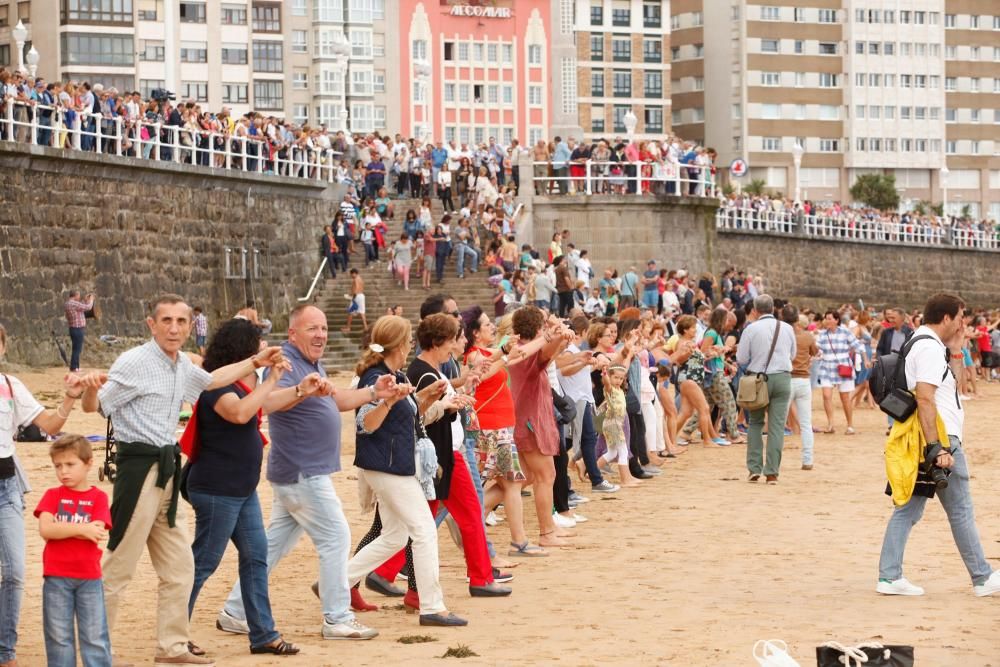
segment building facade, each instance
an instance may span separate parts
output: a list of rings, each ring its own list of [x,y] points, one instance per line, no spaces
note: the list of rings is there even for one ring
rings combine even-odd
[[[386,65],[395,58],[395,41],[386,39],[386,27],[396,23],[395,3],[381,0],[43,0],[0,4],[0,61],[16,67],[16,49],[9,31],[20,15],[29,31],[29,42],[40,54],[38,73],[48,79],[98,82],[122,90],[139,90],[145,97],[155,88],[169,89],[181,100],[193,99],[212,111],[228,105],[237,115],[254,110],[303,123],[319,124],[361,132],[398,126],[398,105],[390,105],[388,92],[394,85],[394,70]]]
[[[592,139],[626,133],[625,116],[631,110],[637,119],[634,135],[638,138],[659,138],[671,129],[671,64],[668,57],[670,46],[670,0],[576,0],[574,27],[576,38],[577,66],[578,118],[585,137]]]
[[[789,0],[734,0],[722,6],[702,0],[675,0],[671,3],[673,126],[678,133],[715,147],[723,164],[740,157],[750,164],[749,178],[762,178],[770,189],[819,201],[849,201],[849,189],[859,175],[874,172],[892,173],[905,206],[920,200],[947,202],[949,212],[1000,218],[1000,135],[997,131],[1000,82],[1000,7],[990,0],[813,0],[807,5]],[[795,169],[795,146],[801,146],[801,168]]]

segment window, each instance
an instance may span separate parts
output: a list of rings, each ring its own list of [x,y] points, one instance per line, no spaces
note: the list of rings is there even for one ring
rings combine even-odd
[[[647,2],[643,4],[643,26],[646,28],[660,28],[662,24],[661,7],[659,2],[655,2],[651,3]],[[661,126],[662,124],[662,116],[661,118]]]
[[[802,104],[796,104],[795,107],[795,118],[798,120],[802,120],[806,119],[807,110],[806,105]]]
[[[761,51],[764,53],[779,53],[779,40],[773,39],[761,39]]]
[[[591,61],[600,61],[604,59],[604,41],[602,35],[591,35],[590,39]]]
[[[506,43],[501,45],[501,55],[503,63],[507,63],[508,64],[513,62],[513,44]]]
[[[163,40],[140,40],[139,45],[139,57],[140,61],[153,62],[160,62],[164,61],[165,55],[165,48]]]
[[[867,149],[867,139],[862,137],[856,138],[856,150],[860,152],[865,152]]]
[[[970,91],[976,93],[980,92],[980,83],[979,78],[975,77],[971,77],[969,81],[970,81]]]
[[[469,61],[470,51],[470,43],[463,41],[458,43],[458,50],[456,60],[464,62]],[[478,62],[482,62],[483,46],[481,43],[476,43],[475,46],[473,58]]]
[[[612,77],[613,89],[613,95],[616,97],[631,97],[631,72],[627,70],[615,70]]]
[[[208,98],[208,82],[181,82],[180,98],[185,99],[193,99],[198,102],[207,102]]]
[[[373,94],[373,71],[364,69],[358,70],[351,69],[351,95],[369,95]]]
[[[820,42],[818,46],[819,46],[819,54],[824,55],[837,55],[837,44],[828,42]],[[876,45],[879,43],[875,42],[871,43]]]
[[[819,152],[839,152],[839,139],[820,139],[819,144]]]
[[[761,72],[761,85],[766,86],[780,86],[780,72]]]
[[[246,44],[224,44],[221,50],[222,64],[229,64],[244,65],[248,63],[248,50]]]
[[[603,8],[602,4],[592,4],[590,8],[590,25],[595,26],[601,26],[603,23]]]
[[[281,33],[280,8],[280,4],[264,3],[260,3],[254,2],[252,8],[252,30],[256,32]]]
[[[913,11],[913,23],[917,25],[923,25],[925,22],[926,12],[922,11]]]
[[[940,120],[940,107],[934,107],[929,107],[928,110],[930,120]]]
[[[528,88],[528,104],[531,106],[542,106],[542,87],[537,85],[530,85]]]
[[[292,30],[292,53],[308,53],[307,40],[307,32],[303,30]]]
[[[495,105],[499,103],[499,86],[494,84],[487,86],[487,104]],[[383,90],[384,88],[384,76],[383,78]]]
[[[139,21],[156,21],[162,7],[162,0],[138,0],[137,17]]]
[[[353,132],[367,132],[374,129],[373,122],[374,108],[372,104],[352,104],[350,108],[350,127]]]
[[[671,61],[676,61],[680,59],[680,47],[676,46],[671,46]]]
[[[805,8],[795,7],[793,14],[794,22],[806,22],[805,12]]]
[[[591,132],[605,132],[605,113],[603,105],[592,105],[591,110]]]
[[[427,60],[427,42],[424,40],[413,40],[411,48],[413,60]]]
[[[911,11],[907,10],[902,10],[898,13],[900,14],[899,21],[902,24],[907,24],[911,23]]]
[[[385,93],[385,73],[375,73],[372,80],[373,82],[373,93]]]
[[[869,109],[869,118],[873,120],[877,120],[881,118],[880,117],[881,107],[872,105]]]
[[[884,107],[884,118],[887,120],[894,120],[895,118],[896,107],[891,105]]]
[[[625,132],[626,130],[624,122],[624,118],[630,109],[630,107],[626,105],[615,105],[613,108],[613,127],[612,131],[617,132]]]
[[[454,42],[447,41],[443,45],[443,59],[446,61],[453,61],[455,53]]]
[[[889,56],[894,55],[894,50],[895,42],[885,42],[883,45],[883,51],[884,55]]]
[[[912,85],[912,75],[906,74],[900,74],[900,86],[903,88],[910,88]]]
[[[643,58],[644,62],[654,63],[658,63],[662,62],[662,43],[660,39],[643,39]]]
[[[980,109],[976,108],[972,108],[970,111],[970,122],[977,123],[981,122],[981,116]]]
[[[914,87],[922,89],[927,87],[927,75],[917,74],[919,75],[914,75]]]
[[[866,73],[861,72],[859,73],[855,73],[855,86],[862,87],[866,86],[867,78]]]
[[[140,79],[139,84],[140,95],[144,99],[149,99],[151,96],[151,92],[156,89],[165,87],[165,82],[161,80]]]
[[[855,43],[855,53],[858,55],[863,55],[865,52],[865,41],[859,41]]]
[[[283,82],[267,80],[268,81],[255,80],[253,84],[254,86],[254,106],[258,109],[267,109],[280,110],[284,108],[283,97]]]
[[[682,115],[680,110],[676,109],[672,109],[671,116],[672,125],[676,126],[682,124]]]
[[[464,103],[468,103],[470,100],[469,90],[469,86],[464,84],[457,85],[458,95],[459,102]]]
[[[855,119],[865,119],[866,115],[866,109],[865,105],[855,105]]]
[[[646,98],[662,98],[663,94],[662,85],[662,71],[654,71],[646,70],[643,75],[644,83],[644,93]]]
[[[979,16],[977,15],[970,15],[970,29],[977,29],[980,27]]]
[[[697,12],[692,12],[691,16],[692,18],[692,26],[697,27],[703,25],[703,13],[699,11]]]
[[[953,91],[957,90],[957,77],[945,77],[945,91]]]
[[[537,44],[532,44],[528,46],[528,65],[542,65],[542,46]],[[491,62],[495,61],[495,57],[489,61]],[[492,45],[495,49],[495,45]]]
[[[221,7],[221,22],[225,25],[247,25],[247,10],[245,5],[235,5],[223,4]]]
[[[780,11],[779,7],[771,6],[761,6],[760,11],[760,16],[762,21],[776,21],[780,20]]]
[[[956,28],[956,14],[945,14],[944,21],[944,28]]]
[[[496,63],[498,60],[497,48],[497,44],[493,43],[489,43],[487,46],[487,61],[491,63]]]
[[[246,83],[222,83],[222,102],[232,104],[244,104],[248,102],[248,87]]]
[[[612,25],[618,27],[628,27],[630,24],[630,9],[626,8],[616,8],[618,7],[612,9]]]
[[[766,119],[779,119],[781,116],[781,104],[761,104],[761,118]]]
[[[694,44],[694,57],[698,58],[702,58],[704,55],[704,47],[702,43]]]
[[[837,10],[833,9],[820,9],[818,19],[819,23],[837,23]]]
[[[910,106],[900,106],[900,120],[910,120],[912,116],[912,110]]]
[[[648,133],[659,132],[663,132],[663,113],[662,108],[656,107],[647,107],[644,111],[644,119],[645,131]]]
[[[804,72],[794,72],[794,83],[795,87],[804,87],[806,79]]]
[[[307,16],[308,12],[307,13],[308,0],[292,0],[291,7],[291,12],[293,16]]]
[[[868,45],[869,49],[868,50],[869,54],[874,55],[879,55],[881,46],[880,42],[869,42]]]
[[[352,28],[350,32],[351,54],[352,58],[372,59],[372,49],[373,32],[369,29],[358,29]]]
[[[204,2],[179,2],[180,22],[193,23],[206,23],[206,6]]]
[[[604,97],[604,71],[591,71],[591,96],[596,97]]]
[[[253,40],[253,67],[255,71],[262,72],[271,72],[280,73],[283,71],[282,60],[282,42]],[[255,90],[256,86],[259,82],[255,82]],[[255,92],[255,98],[258,96]]]
[[[781,152],[781,137],[762,137],[762,150],[765,152]]]
[[[918,107],[914,107],[914,120],[926,120],[926,107],[920,106],[916,106]]]
[[[956,122],[957,118],[956,109],[954,108],[945,108],[945,121],[950,123],[952,122]]]
[[[880,14],[879,10],[868,10],[868,17],[867,21],[871,24],[875,24],[880,23]]]
[[[957,152],[957,140],[947,140],[945,143],[945,152],[949,154],[953,154]]]
[[[612,37],[612,48],[613,60],[617,62],[631,62],[631,42],[630,38],[626,38]]]
[[[504,105],[513,105],[513,85],[504,85],[502,88],[502,100]]]
[[[293,121],[297,124],[302,125],[308,122],[308,105],[304,104],[295,104],[293,108]]]
[[[181,42],[180,49],[180,61],[183,63],[207,63],[207,43],[203,42]]]
[[[799,54],[804,54],[804,40],[794,40],[794,53]]]
[[[304,71],[295,71],[293,74],[292,88],[297,90],[308,89],[308,74]]]
[[[881,87],[882,75],[878,73],[870,73],[869,76],[869,87]]]
[[[957,58],[957,47],[954,45],[946,45],[945,50],[945,60],[953,60]]]
[[[839,115],[840,107],[835,105],[819,105],[819,116],[820,120],[839,120]]]
[[[444,83],[444,100],[446,103],[455,102],[455,97],[456,87],[454,83]]]
[[[123,23],[132,24],[132,0],[61,0],[61,19],[62,23],[73,22],[81,22]]]

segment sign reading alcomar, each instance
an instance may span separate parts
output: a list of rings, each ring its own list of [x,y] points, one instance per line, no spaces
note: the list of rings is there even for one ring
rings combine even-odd
[[[464,1],[458,0],[442,0],[441,4],[450,7],[450,15],[481,18],[488,18],[509,19],[513,17],[513,11],[512,7],[506,6],[498,6],[497,0],[468,0]]]

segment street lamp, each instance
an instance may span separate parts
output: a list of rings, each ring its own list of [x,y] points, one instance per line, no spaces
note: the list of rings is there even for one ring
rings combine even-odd
[[[804,153],[804,149],[797,140],[793,147],[792,151],[795,174],[795,184],[794,203],[800,203],[800,173],[802,157]]]
[[[638,120],[631,108],[623,115],[623,121],[626,128],[626,132],[631,143],[637,124]]]
[[[945,164],[940,168],[939,173],[942,192],[942,213],[944,218],[947,219],[947,198],[948,200],[947,186],[948,176],[950,172]]]
[[[28,52],[26,58],[31,78],[35,79],[40,55],[33,45]]]
[[[24,48],[23,48],[27,38],[27,30],[20,19],[12,32],[12,36],[16,43],[18,54],[18,72],[22,74],[26,74],[26,69],[24,63]]]
[[[341,77],[342,86],[341,107],[339,114],[341,121],[341,128],[346,134],[348,130],[347,121],[348,113],[346,105],[348,80],[348,64],[351,53],[351,46],[346,36],[342,30],[336,30],[333,35],[333,41],[332,48]]]

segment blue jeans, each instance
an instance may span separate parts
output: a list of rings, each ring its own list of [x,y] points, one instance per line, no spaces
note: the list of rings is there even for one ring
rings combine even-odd
[[[24,501],[16,476],[0,480],[0,662],[7,662],[15,658],[15,648],[18,636],[17,629],[24,585],[25,571],[25,550]]]
[[[319,589],[324,619],[333,624],[354,620],[354,615],[350,608],[350,594],[347,576],[347,563],[351,547],[349,526],[329,474],[306,477],[300,475],[299,480],[291,484],[271,483],[274,501],[267,533],[268,548],[267,569],[269,574],[281,559],[293,549],[303,533],[308,534],[318,552],[319,562]],[[242,598],[240,582],[238,580],[225,603],[225,611],[237,619],[246,619]]]
[[[443,280],[445,265],[448,255],[448,250],[447,246],[444,242],[440,241],[436,244],[435,255],[435,277],[438,282],[444,281]]]
[[[74,633],[74,618],[79,638],[80,654],[84,667],[109,667],[112,663],[109,633],[105,610],[102,579],[80,579],[50,576],[45,576],[43,587],[43,624],[48,667],[77,667],[76,648]]]
[[[460,277],[464,276],[465,268],[465,259],[467,255],[471,258],[471,271],[475,273],[478,269],[479,255],[468,243],[459,243],[456,245],[457,255],[457,275]]]
[[[464,439],[465,453],[464,457],[479,501],[480,508],[484,513],[484,490],[481,477],[478,470],[476,455],[476,437],[467,434]],[[439,508],[435,520],[436,527],[440,527],[448,513],[447,509],[443,503],[439,503]],[[496,555],[495,548],[487,536],[487,549],[492,560]]]
[[[986,560],[976,525],[969,483],[969,471],[964,451],[958,438],[950,436],[950,447],[954,462],[947,489],[937,489],[936,494],[946,512],[954,540],[974,585],[981,585],[992,575],[992,568]],[[927,497],[914,495],[904,506],[895,507],[886,529],[879,561],[879,578],[894,581],[903,577],[902,564],[906,543],[911,530],[921,518],[927,501]]]
[[[189,617],[193,614],[195,603],[204,583],[216,570],[231,539],[238,551],[242,600],[250,631],[249,636],[251,647],[259,647],[275,641],[281,635],[275,630],[268,592],[267,553],[268,547],[259,500],[256,491],[245,497],[229,497],[189,491],[190,501],[196,513],[195,537],[192,546],[195,568],[193,585],[188,607]]]
[[[652,290],[644,290],[642,293],[642,302],[645,307],[652,309],[656,308],[660,299],[658,290],[654,289]]]
[[[80,366],[80,359],[84,343],[85,331],[85,327],[69,327],[69,333],[71,340],[71,349],[70,370],[73,371],[79,370]]]

